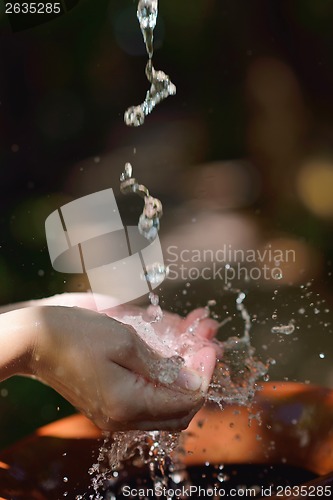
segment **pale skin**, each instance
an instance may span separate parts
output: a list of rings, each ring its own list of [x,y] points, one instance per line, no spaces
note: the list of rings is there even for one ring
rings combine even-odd
[[[161,357],[142,340],[132,327],[119,321],[120,317],[134,310],[127,307],[109,309],[106,315],[95,312],[95,304],[90,294],[65,294],[55,297],[2,307],[0,317],[0,381],[15,375],[33,377],[51,386],[102,429],[109,431],[136,429],[147,430],[177,430],[186,428],[194,415],[202,405],[216,361],[216,350],[211,346],[200,347],[180,372],[177,381],[167,386],[151,378],[149,367],[152,362],[158,361]],[[203,311],[199,309],[191,313],[184,319],[168,312],[157,328],[162,330],[172,324],[181,334],[201,316]],[[211,339],[217,331],[217,323],[210,318],[200,320],[195,332],[198,339]]]

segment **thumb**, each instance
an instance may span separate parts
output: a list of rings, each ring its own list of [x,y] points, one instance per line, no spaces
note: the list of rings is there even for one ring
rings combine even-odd
[[[183,366],[184,361],[179,356],[165,357],[151,347],[140,337],[132,326],[113,320],[117,325],[116,329],[117,338],[117,348],[112,350],[110,358],[113,362],[143,377],[147,380],[154,381],[159,384],[169,386],[172,384],[173,388],[176,388],[188,391],[197,391],[201,388],[203,381],[200,373],[196,371],[196,367],[189,367]]]

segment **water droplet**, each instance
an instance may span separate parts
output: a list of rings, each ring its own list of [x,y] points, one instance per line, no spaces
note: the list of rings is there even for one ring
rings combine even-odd
[[[150,318],[152,318],[153,322],[158,322],[162,320],[163,316],[163,312],[160,306],[158,305],[150,305],[147,309],[147,313]]]
[[[207,301],[207,306],[210,307],[216,306],[217,303],[216,300],[212,299]]]
[[[63,482],[66,482],[64,483],[68,482],[68,477],[64,476],[66,477],[63,477]]]
[[[167,277],[168,273],[168,268],[163,265],[163,264],[156,263],[154,264],[146,267],[145,279],[154,285],[162,283],[163,280]]]
[[[154,306],[158,306],[159,304],[159,299],[158,295],[151,292],[149,295],[149,299],[152,305]]]
[[[246,294],[244,292],[240,292],[242,293],[239,293],[238,298],[237,296],[236,303],[238,304],[242,304],[245,298],[246,298]]]
[[[184,365],[184,359],[179,356],[173,356],[169,358],[164,358],[158,361],[154,364],[152,364],[151,368],[150,373],[153,379],[157,379],[161,383],[169,385],[173,383],[178,379],[179,373],[181,369]]]
[[[294,331],[295,329],[295,325],[292,323],[287,324],[289,325],[284,325],[276,326],[272,327],[271,332],[275,334],[291,335]]]
[[[319,356],[322,360],[323,359],[325,358],[325,354],[324,353],[320,353]]]
[[[158,10],[158,4],[157,0],[140,0],[138,4],[137,15],[139,22],[141,30],[151,29],[152,30],[155,28],[157,20]]]
[[[142,105],[137,105],[139,106],[133,106],[127,109],[124,115],[124,120],[126,124],[126,125],[131,126],[137,127],[142,126],[145,120],[145,116]]]

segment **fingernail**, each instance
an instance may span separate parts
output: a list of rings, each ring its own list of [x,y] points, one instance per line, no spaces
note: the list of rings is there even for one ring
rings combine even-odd
[[[197,391],[201,386],[202,384],[202,380],[199,374],[198,374],[194,371],[184,368],[180,370],[177,380],[175,382],[176,385],[187,390],[193,391]]]

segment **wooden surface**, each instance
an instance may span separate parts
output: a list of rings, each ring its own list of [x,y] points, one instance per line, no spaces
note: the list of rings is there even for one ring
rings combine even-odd
[[[255,403],[250,412],[244,408],[228,407],[222,412],[216,409],[206,408],[197,414],[188,430],[185,445],[187,451],[186,460],[188,465],[200,464],[206,461],[213,463],[277,463],[286,462],[291,465],[301,466],[321,475],[326,474],[333,470],[333,392],[324,388],[288,383],[268,383],[257,395]],[[81,415],[76,415],[51,424],[40,429],[32,436],[25,439],[0,453],[0,498],[10,499],[41,500],[63,499],[66,491],[68,499],[74,500],[76,495],[87,492],[90,484],[90,477],[87,471],[96,460],[99,445],[98,438],[100,434],[98,430],[91,422]]]

